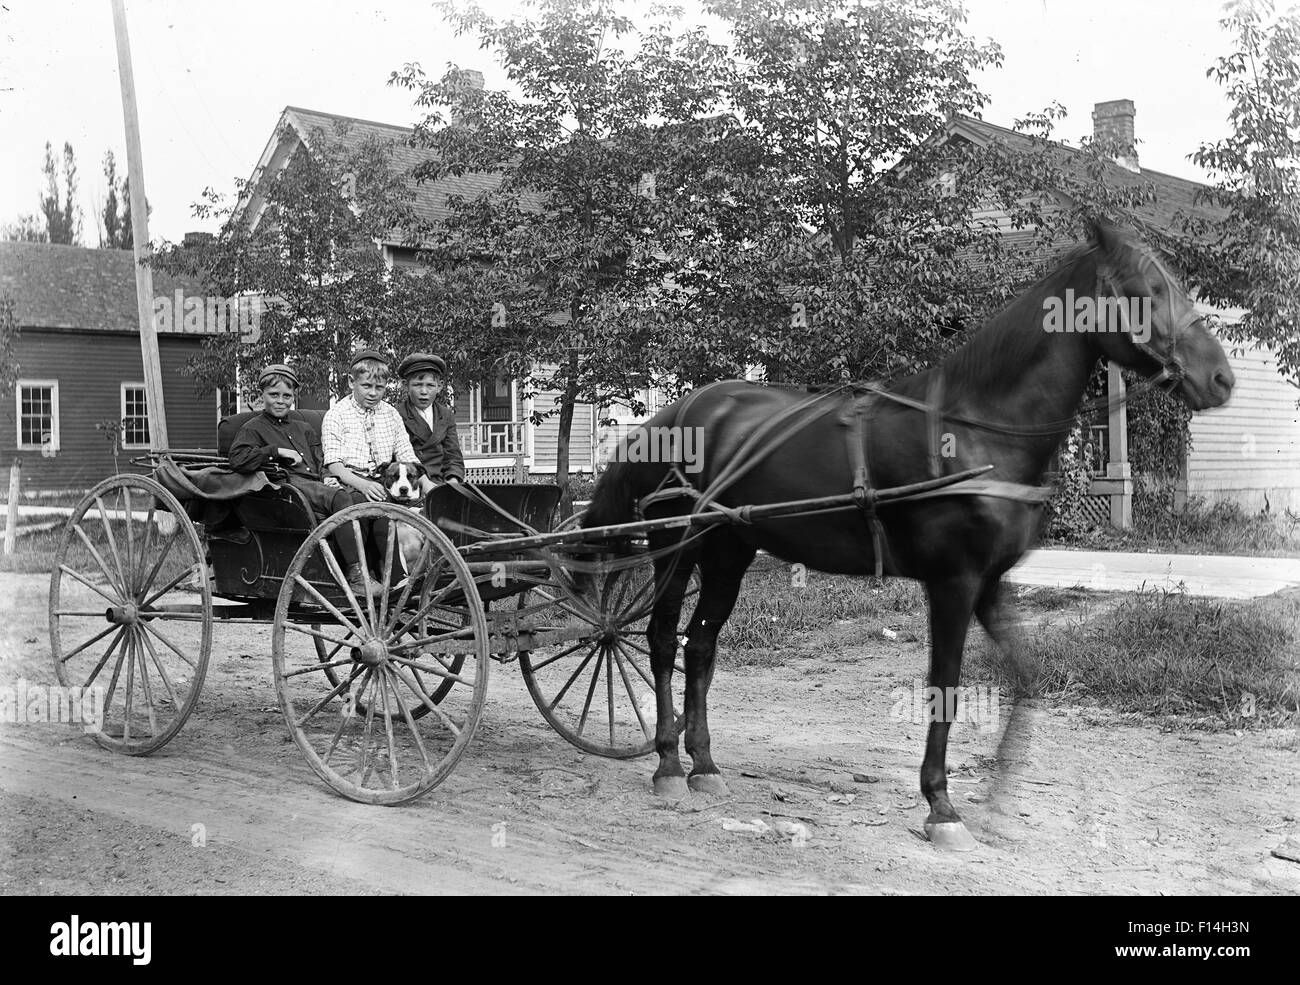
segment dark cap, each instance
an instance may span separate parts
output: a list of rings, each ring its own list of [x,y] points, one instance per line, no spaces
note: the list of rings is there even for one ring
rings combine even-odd
[[[293,387],[297,389],[300,385],[295,371],[285,364],[270,364],[263,368],[259,374],[258,379],[259,385],[272,376],[281,376],[288,380]]]
[[[433,372],[446,376],[446,363],[440,356],[422,352],[415,352],[403,359],[398,368],[398,376],[405,379],[412,375],[427,372]]]
[[[387,357],[377,350],[372,348],[363,348],[354,352],[349,359],[349,368],[355,365],[362,360],[370,359],[387,364],[388,360]]]

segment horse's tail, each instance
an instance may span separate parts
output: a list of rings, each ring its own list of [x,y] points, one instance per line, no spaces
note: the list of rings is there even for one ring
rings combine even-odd
[[[615,461],[610,464],[598,481],[581,524],[583,529],[632,522],[635,515],[635,506],[638,494],[634,484],[634,469],[628,466],[633,463]]]

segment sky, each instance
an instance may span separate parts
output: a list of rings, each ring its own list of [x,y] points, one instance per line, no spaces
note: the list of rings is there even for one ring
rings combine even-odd
[[[488,88],[504,86],[505,73],[472,38],[453,36],[429,2],[356,3],[349,0],[225,0],[219,3],[173,0],[126,0],[152,239],[179,240],[186,231],[216,229],[213,220],[194,218],[192,208],[208,186],[229,195],[236,179],[249,177],[287,104],[409,127],[420,116],[409,91],[388,86],[389,75],[410,61],[436,78],[450,62],[484,71]],[[1141,166],[1197,180],[1207,178],[1187,158],[1201,144],[1228,135],[1226,99],[1205,71],[1231,48],[1231,39],[1219,26],[1221,3],[1194,0],[968,0],[968,34],[1002,45],[1004,65],[977,78],[990,100],[982,116],[1003,127],[1055,100],[1069,111],[1055,135],[1071,144],[1091,132],[1091,109],[1096,102],[1126,98],[1134,100]],[[79,173],[84,245],[97,245],[96,216],[104,199],[103,156],[111,148],[124,174],[126,163],[120,86],[110,0],[0,0],[0,225],[37,210],[45,142],[73,144]],[[521,9],[516,0],[480,0],[480,6],[500,16]]]

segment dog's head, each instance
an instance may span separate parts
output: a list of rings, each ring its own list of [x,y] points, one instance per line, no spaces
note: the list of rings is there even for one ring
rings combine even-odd
[[[427,474],[423,466],[419,463],[403,462],[393,462],[384,467],[381,481],[387,490],[390,501],[410,506],[418,505],[423,500],[419,479]]]

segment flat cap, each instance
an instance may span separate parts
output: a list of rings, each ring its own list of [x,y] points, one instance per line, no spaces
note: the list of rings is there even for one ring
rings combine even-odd
[[[377,350],[372,348],[363,348],[355,351],[351,356],[349,360],[349,367],[355,366],[359,362],[366,359],[370,359],[387,364],[388,359],[384,354]]]
[[[267,379],[274,376],[280,376],[286,378],[291,384],[295,388],[299,387],[299,380],[295,371],[285,364],[270,364],[263,368],[259,374],[258,378],[259,384],[263,383]]]
[[[440,357],[433,354],[421,352],[415,352],[404,358],[399,365],[398,376],[404,379],[415,374],[425,372],[435,372],[441,375],[446,376],[446,362]]]

